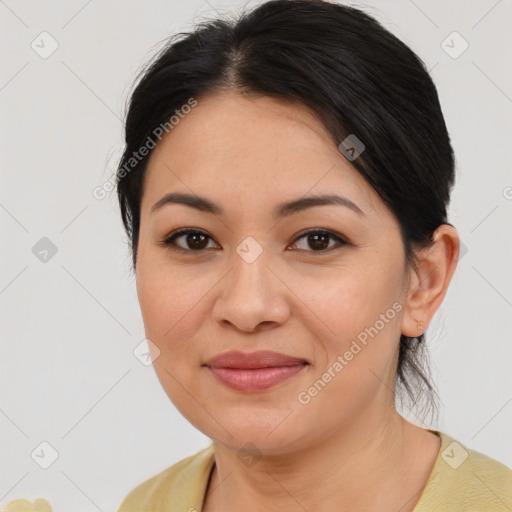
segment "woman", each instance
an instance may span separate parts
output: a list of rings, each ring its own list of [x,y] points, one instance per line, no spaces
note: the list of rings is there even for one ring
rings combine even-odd
[[[178,463],[138,486],[125,498],[118,512],[153,511],[299,510],[494,511],[510,509],[512,473],[506,466],[461,444],[445,433],[420,427],[404,419],[395,408],[396,399],[407,398],[416,406],[426,394],[433,406],[434,391],[422,360],[425,331],[444,298],[459,259],[459,236],[446,215],[454,179],[454,157],[435,87],[421,61],[411,50],[365,13],[345,6],[313,0],[274,0],[263,4],[234,21],[217,20],[201,24],[193,33],[177,35],[144,71],[132,95],[126,122],[126,148],[116,178],[123,221],[130,240],[139,300],[154,367],[166,393],[181,413],[213,442],[210,447]]]

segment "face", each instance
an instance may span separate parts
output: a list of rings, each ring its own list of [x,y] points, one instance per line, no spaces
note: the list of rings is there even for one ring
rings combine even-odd
[[[148,164],[141,207],[140,235],[137,256],[137,290],[147,337],[153,344],[154,368],[168,396],[184,416],[207,436],[223,445],[238,448],[250,441],[265,453],[282,453],[311,445],[350,426],[357,419],[372,411],[390,407],[408,276],[399,224],[383,202],[338,149],[324,127],[307,108],[264,97],[246,97],[228,93],[198,99],[198,105],[167,134],[153,151]],[[171,201],[157,203],[169,193],[198,195],[218,207],[212,210]],[[233,350],[246,355],[268,350],[283,356],[241,359],[228,358],[212,366],[211,359]],[[301,204],[283,209],[282,204],[325,195],[342,197],[337,204]],[[247,369],[247,361],[260,369]]]

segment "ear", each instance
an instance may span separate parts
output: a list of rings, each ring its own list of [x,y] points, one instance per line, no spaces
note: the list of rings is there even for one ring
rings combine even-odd
[[[413,337],[421,335],[442,303],[458,262],[460,245],[460,241],[457,231],[451,225],[443,224],[436,229],[433,235],[433,244],[417,252],[417,269],[411,269],[409,283],[406,297],[404,301],[404,312],[402,318],[401,333],[406,336]]]

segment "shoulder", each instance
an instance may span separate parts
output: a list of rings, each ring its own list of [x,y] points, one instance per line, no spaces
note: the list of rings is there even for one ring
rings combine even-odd
[[[117,512],[153,512],[182,509],[187,510],[200,509],[210,474],[214,464],[214,449],[211,445],[201,451],[178,462],[139,485],[130,492],[123,501]]]
[[[440,510],[459,512],[471,510],[472,511],[498,512],[512,509],[512,470],[503,464],[488,456],[473,450],[446,434],[438,432],[442,440],[441,448],[435,466],[414,512],[425,512],[436,507]]]
[[[512,510],[512,470],[498,461],[490,457],[476,451],[465,448],[468,452],[467,466],[465,470],[466,477],[465,480],[468,484],[467,491],[467,503],[470,504],[476,503],[483,508],[485,503],[486,511],[497,510]],[[495,507],[491,509],[491,505]]]

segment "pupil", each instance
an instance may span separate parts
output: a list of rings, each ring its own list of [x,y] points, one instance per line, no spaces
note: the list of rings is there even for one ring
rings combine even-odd
[[[192,233],[187,236],[187,242],[191,248],[202,249],[206,247],[207,243],[205,244],[206,239],[205,235],[204,235],[200,233]],[[199,238],[199,244],[196,243]],[[203,242],[202,244],[200,243]]]
[[[313,240],[313,243],[310,243],[311,247],[315,249],[324,249],[329,246],[328,245],[328,235],[324,234],[313,234],[309,236],[309,241]],[[322,241],[318,241],[319,238],[323,239],[323,243]]]

